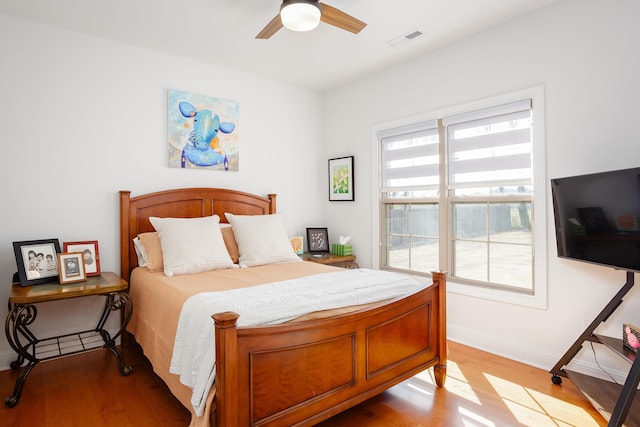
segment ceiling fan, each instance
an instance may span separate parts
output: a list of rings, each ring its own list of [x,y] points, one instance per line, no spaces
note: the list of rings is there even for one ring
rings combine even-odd
[[[284,27],[297,31],[308,31],[314,29],[321,21],[353,33],[358,34],[367,24],[338,9],[316,0],[283,0],[280,9],[280,13],[273,18],[255,38],[258,39],[268,39],[272,36],[279,30]]]

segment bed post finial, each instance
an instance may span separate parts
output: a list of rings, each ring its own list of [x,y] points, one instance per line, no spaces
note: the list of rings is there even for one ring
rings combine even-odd
[[[269,207],[269,214],[277,213],[276,212],[276,194],[270,193],[272,194],[268,194],[268,198],[270,202]]]

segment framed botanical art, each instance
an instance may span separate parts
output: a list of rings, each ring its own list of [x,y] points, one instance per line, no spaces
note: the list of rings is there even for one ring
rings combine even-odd
[[[86,281],[86,274],[84,260],[84,254],[81,252],[74,252],[70,253],[58,253],[59,277],[60,284],[66,284],[76,282]]]
[[[335,158],[329,160],[329,201],[355,201],[354,188],[354,156],[349,156],[347,157]]]
[[[101,274],[100,265],[100,261],[98,243],[98,241],[92,241],[64,242],[63,247],[64,252],[82,252],[85,265],[86,275],[89,276],[97,276]]]
[[[29,286],[53,282],[57,282],[59,273],[57,259],[57,255],[60,251],[59,239],[44,239],[42,240],[37,240],[13,242],[13,246],[18,270],[18,275],[21,286]]]

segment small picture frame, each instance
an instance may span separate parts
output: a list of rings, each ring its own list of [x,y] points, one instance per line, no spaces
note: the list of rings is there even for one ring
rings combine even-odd
[[[294,237],[290,237],[290,241],[292,248],[297,255],[302,255],[303,253],[304,245],[304,241],[303,236],[292,236]]]
[[[13,246],[18,270],[18,275],[21,286],[30,286],[53,282],[57,282],[59,274],[57,259],[57,255],[60,251],[59,239],[43,239],[41,240],[36,240],[13,242]]]
[[[327,228],[306,228],[308,251],[313,254],[320,254],[329,252],[329,248],[328,233]]]
[[[95,240],[91,241],[63,242],[63,252],[82,252],[85,265],[86,276],[97,276],[101,274],[100,265],[99,246],[98,241]]]
[[[354,156],[338,158],[330,159],[328,163],[329,171],[329,201],[355,201],[354,188]]]
[[[87,276],[86,275],[83,252],[73,252],[69,253],[58,253],[59,277],[60,284],[65,284],[77,282],[86,281]]]

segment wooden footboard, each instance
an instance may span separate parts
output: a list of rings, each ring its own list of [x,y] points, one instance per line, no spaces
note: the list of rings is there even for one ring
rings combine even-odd
[[[213,316],[216,329],[216,423],[218,427],[233,426],[272,426],[313,425],[371,397],[429,367],[434,367],[437,386],[443,386],[446,375],[446,273],[434,272],[432,285],[418,293],[377,307],[331,318],[272,326],[236,328],[238,315],[232,312],[220,313]]]

